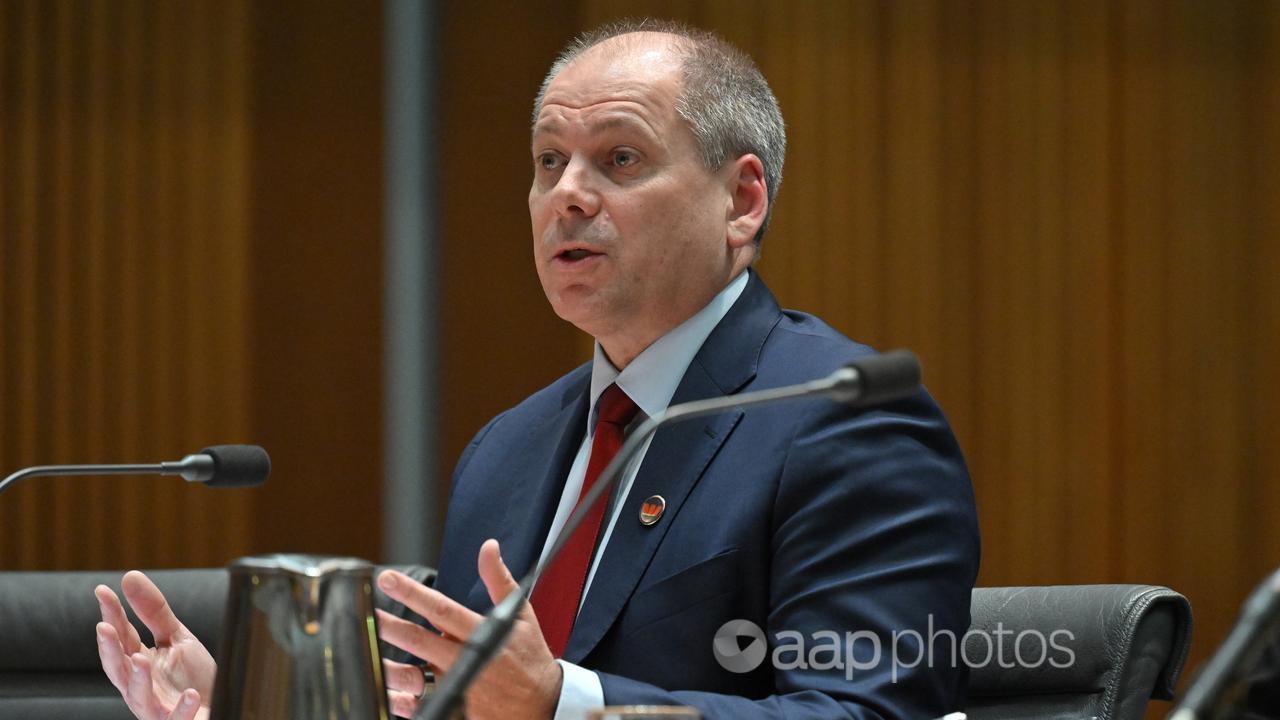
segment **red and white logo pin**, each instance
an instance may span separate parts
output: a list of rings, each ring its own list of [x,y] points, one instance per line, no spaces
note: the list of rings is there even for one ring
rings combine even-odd
[[[639,515],[641,523],[646,526],[651,526],[658,522],[665,510],[666,502],[662,496],[655,494],[646,499],[642,505]]]

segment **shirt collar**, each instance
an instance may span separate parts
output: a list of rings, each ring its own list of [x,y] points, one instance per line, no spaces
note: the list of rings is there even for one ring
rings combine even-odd
[[[596,421],[596,404],[600,396],[609,385],[616,382],[648,417],[652,417],[667,408],[691,362],[711,332],[727,313],[742,293],[748,283],[748,273],[744,271],[715,296],[703,309],[652,343],[620,372],[610,362],[599,343],[595,342],[590,395],[592,410],[588,419],[588,433]]]

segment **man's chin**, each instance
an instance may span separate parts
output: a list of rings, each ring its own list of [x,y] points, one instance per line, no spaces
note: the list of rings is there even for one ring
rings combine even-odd
[[[601,332],[601,324],[597,318],[589,313],[577,311],[562,311],[557,309],[556,313],[559,318],[573,325],[583,332],[595,337]]]
[[[602,302],[598,290],[575,286],[558,293],[551,303],[553,310],[558,317],[590,335],[597,336],[605,331],[610,313],[608,313],[606,303]]]

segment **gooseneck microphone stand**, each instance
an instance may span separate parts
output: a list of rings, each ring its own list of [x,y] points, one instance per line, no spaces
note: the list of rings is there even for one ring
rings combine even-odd
[[[185,480],[193,482],[202,482],[213,476],[214,467],[213,459],[208,455],[190,455],[180,461],[142,464],[93,464],[33,466],[18,471],[6,477],[0,484],[0,492],[22,480],[39,476],[91,476],[114,475],[181,475]]]
[[[245,487],[261,484],[268,477],[271,467],[269,456],[262,447],[251,445],[218,445],[205,448],[198,453],[189,455],[178,461],[136,464],[78,464],[33,466],[14,472],[0,481],[0,493],[18,482],[32,477],[47,476],[155,475],[179,475],[189,482],[201,482],[213,487]]]

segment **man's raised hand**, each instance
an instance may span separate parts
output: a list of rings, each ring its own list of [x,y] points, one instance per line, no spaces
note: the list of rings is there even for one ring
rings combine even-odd
[[[499,653],[480,674],[466,696],[466,714],[471,718],[544,720],[552,717],[557,706],[563,679],[561,669],[548,648],[531,605],[525,601],[508,641]],[[428,663],[440,674],[447,675],[459,655],[463,643],[483,620],[481,615],[392,569],[379,574],[379,585],[387,595],[426,619],[436,630],[429,629],[379,610],[379,635],[381,639]],[[412,717],[418,706],[417,694],[424,688],[420,669],[396,663],[388,665],[387,677],[392,711],[399,717]],[[495,605],[518,588],[517,583],[501,558],[497,541],[490,539],[482,545],[478,560],[479,575]]]
[[[216,668],[215,661],[205,647],[175,616],[160,590],[142,572],[130,571],[122,580],[124,595],[139,618],[151,632],[155,641],[155,647],[145,647],[136,628],[129,622],[119,598],[108,586],[98,585],[95,591],[104,620],[96,625],[97,644],[104,671],[134,714],[142,720],[190,720],[208,717]]]

